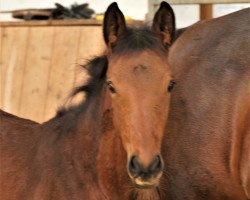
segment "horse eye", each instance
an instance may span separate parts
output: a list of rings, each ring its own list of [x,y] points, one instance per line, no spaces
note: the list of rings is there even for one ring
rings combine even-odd
[[[169,83],[168,88],[168,92],[171,92],[173,90],[174,86],[176,83],[174,80],[171,80]]]
[[[109,89],[111,93],[116,93],[116,90],[113,85],[112,82],[107,82],[108,89]]]

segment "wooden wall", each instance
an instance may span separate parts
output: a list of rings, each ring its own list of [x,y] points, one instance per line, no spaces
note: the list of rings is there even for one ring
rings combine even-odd
[[[27,23],[14,23],[7,25],[3,22],[0,26],[0,67],[1,73],[0,90],[0,108],[18,116],[34,120],[39,122],[43,122],[54,116],[56,110],[59,106],[63,105],[73,87],[79,83],[78,79],[84,79],[84,74],[80,72],[80,68],[78,64],[83,64],[88,59],[103,52],[104,48],[101,29],[101,25],[90,25],[78,24],[72,25],[66,24],[46,25],[39,25]]]

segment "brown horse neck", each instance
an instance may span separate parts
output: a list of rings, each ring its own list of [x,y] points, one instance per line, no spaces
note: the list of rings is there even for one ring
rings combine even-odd
[[[89,99],[90,104],[88,106],[85,111],[79,113],[74,117],[75,125],[75,133],[70,136],[71,141],[67,138],[65,138],[65,142],[64,149],[71,149],[68,156],[69,160],[67,165],[72,165],[73,162],[78,167],[79,177],[82,182],[86,182],[96,186],[102,195],[108,197],[112,197],[112,199],[121,199],[118,194],[120,194],[129,189],[130,180],[127,174],[126,165],[126,153],[121,143],[121,140],[113,125],[113,116],[109,97],[102,87],[97,93],[95,97]]]

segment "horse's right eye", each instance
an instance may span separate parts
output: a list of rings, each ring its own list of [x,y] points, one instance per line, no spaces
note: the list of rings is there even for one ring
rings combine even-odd
[[[171,92],[173,89],[176,83],[174,80],[171,80],[169,83],[168,88],[168,92]]]
[[[116,93],[116,90],[113,85],[112,82],[107,82],[107,86],[110,92],[112,93]]]

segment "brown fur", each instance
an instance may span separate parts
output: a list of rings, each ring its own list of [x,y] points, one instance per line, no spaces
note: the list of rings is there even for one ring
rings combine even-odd
[[[169,55],[169,60],[177,85],[172,94],[169,119],[164,141],[164,145],[167,179],[167,199],[196,199],[228,199],[237,200],[249,199],[250,183],[250,102],[250,42],[249,38],[250,30],[249,16],[250,8],[216,19],[197,24],[187,29],[173,45]]]

